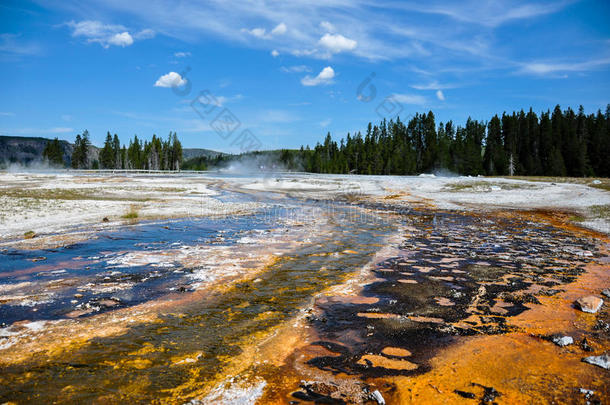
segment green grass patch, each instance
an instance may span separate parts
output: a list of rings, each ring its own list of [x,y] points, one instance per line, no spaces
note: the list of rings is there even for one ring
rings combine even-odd
[[[93,193],[92,190],[72,189],[34,189],[12,188],[10,189],[0,189],[0,197],[37,199],[54,200],[94,200],[117,201],[148,201],[149,198],[125,196],[120,196],[109,194],[102,195]]]
[[[125,219],[129,219],[133,220],[139,218],[138,207],[132,205],[127,213],[122,216],[121,218]]]
[[[564,177],[542,176],[514,176],[512,177],[505,177],[503,178],[522,180],[536,182],[563,183],[567,183],[587,185],[591,187],[607,191],[610,191],[610,178],[586,178]]]
[[[488,182],[486,181],[474,181],[470,182],[466,181],[449,183],[444,186],[443,191],[456,192],[466,191],[479,192],[488,192],[498,188],[502,190],[531,189],[537,187],[534,185],[519,183]]]
[[[594,205],[590,207],[589,206],[589,210],[592,212],[591,213],[595,218],[610,219],[610,204],[606,204],[608,205]]]

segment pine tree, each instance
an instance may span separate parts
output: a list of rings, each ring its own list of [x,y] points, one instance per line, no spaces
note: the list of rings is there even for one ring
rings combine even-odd
[[[58,137],[54,139],[46,144],[43,153],[43,157],[45,161],[49,164],[53,166],[64,166],[63,153]]]
[[[99,161],[102,169],[109,169],[114,168],[114,154],[112,142],[112,135],[108,131],[104,145],[102,149],[99,154]]]
[[[76,169],[80,168],[80,163],[82,160],[82,149],[81,145],[82,143],[82,139],[80,134],[77,134],[76,136],[72,154],[71,157],[71,168]]]
[[[121,147],[119,138],[117,134],[114,134],[114,136],[112,142],[112,162],[113,168],[115,168],[120,169],[122,165],[121,160]]]

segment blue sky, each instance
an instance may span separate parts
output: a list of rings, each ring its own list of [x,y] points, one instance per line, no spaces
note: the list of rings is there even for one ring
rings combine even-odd
[[[0,134],[55,137],[68,140],[88,128],[94,144],[101,144],[107,131],[118,134],[124,143],[135,134],[144,138],[176,131],[186,147],[202,147],[225,151],[238,151],[234,138],[248,128],[264,149],[313,145],[329,131],[337,138],[366,127],[367,123],[399,112],[403,119],[416,112],[434,111],[438,122],[451,119],[462,125],[468,116],[486,121],[494,114],[532,106],[536,111],[582,104],[587,112],[604,109],[610,98],[610,3],[605,1],[556,1],[552,2],[490,1],[391,1],[345,0],[272,2],[259,0],[235,2],[222,1],[180,2],[153,0],[36,1],[0,1]],[[209,123],[226,108],[240,124],[233,134],[218,134]],[[201,117],[190,105],[204,90],[210,113]]]

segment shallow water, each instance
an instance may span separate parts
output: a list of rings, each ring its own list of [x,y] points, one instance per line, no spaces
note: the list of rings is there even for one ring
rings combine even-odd
[[[0,302],[0,323],[8,324],[22,320],[45,320],[61,318],[74,309],[73,296],[79,294],[78,303],[94,303],[101,300],[112,299],[117,303],[116,307],[130,306],[150,300],[172,291],[189,289],[191,282],[189,277],[195,269],[182,266],[179,262],[172,261],[172,252],[193,246],[233,246],[247,235],[259,235],[277,226],[258,214],[238,217],[214,219],[200,218],[139,224],[97,234],[93,239],[61,248],[40,250],[15,250],[9,249],[0,251],[0,293],[5,289],[11,294],[4,294],[4,303]],[[141,265],[128,263],[129,252],[139,252]],[[167,260],[161,262],[152,252],[168,251]],[[6,299],[18,296],[27,296],[32,298],[20,299]],[[21,288],[13,288],[24,283],[28,283]],[[146,252],[151,252],[151,257],[146,257]],[[54,286],[49,296],[49,286]],[[94,313],[106,310],[102,307]]]
[[[346,206],[317,208],[311,203],[297,207],[284,205],[255,215],[223,220],[175,221],[142,225],[100,234],[97,239],[62,249],[31,252],[3,251],[2,283],[39,282],[47,277],[76,278],[80,282],[103,282],[108,277],[125,277],[137,281],[130,291],[130,298],[109,294],[125,306],[156,298],[171,290],[185,285],[188,269],[173,267],[155,267],[147,265],[110,269],[113,261],[132,250],[171,250],[185,245],[217,243],[219,235],[223,238],[220,243],[230,246],[247,232],[251,234],[254,228],[263,234],[277,223],[277,218],[296,215],[294,209],[313,208],[302,219],[310,215],[325,216],[325,233],[310,236],[308,242],[280,257],[254,280],[235,284],[222,293],[188,301],[153,323],[140,323],[118,336],[93,339],[86,344],[60,356],[39,356],[25,363],[3,368],[0,378],[0,400],[88,402],[95,399],[104,402],[141,401],[186,401],[221,375],[223,369],[261,334],[296,315],[317,292],[340,282],[367,263],[383,244],[384,238],[394,230],[394,225],[383,216]],[[62,288],[56,300],[51,303],[37,305],[27,313],[22,306],[16,310],[10,305],[2,305],[0,313],[6,323],[21,319],[60,319],[74,304],[67,299],[74,294],[74,287]],[[32,264],[29,259],[45,255],[49,270],[62,267],[67,273],[47,275],[42,271],[31,271]],[[91,295],[79,298],[96,304]]]

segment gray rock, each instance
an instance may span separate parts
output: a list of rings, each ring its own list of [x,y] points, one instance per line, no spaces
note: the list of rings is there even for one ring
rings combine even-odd
[[[610,369],[610,355],[608,354],[603,354],[605,355],[595,356],[591,356],[583,358],[582,361],[587,363],[601,367],[608,370]]]
[[[386,402],[385,401],[381,393],[377,390],[375,390],[371,395],[374,400],[380,405],[385,405]]]
[[[595,391],[583,388],[579,388],[581,389],[579,390],[581,394],[585,395],[585,396],[587,399],[594,395],[595,393]]]
[[[602,291],[602,295],[606,296],[606,297],[610,298],[610,289],[605,289]]]
[[[555,336],[557,337],[553,337],[552,342],[561,347],[564,347],[573,344],[574,342],[573,338],[569,336]]]
[[[581,311],[588,313],[596,313],[602,306],[604,302],[602,299],[595,296],[587,296],[579,298],[576,302],[576,304]]]

